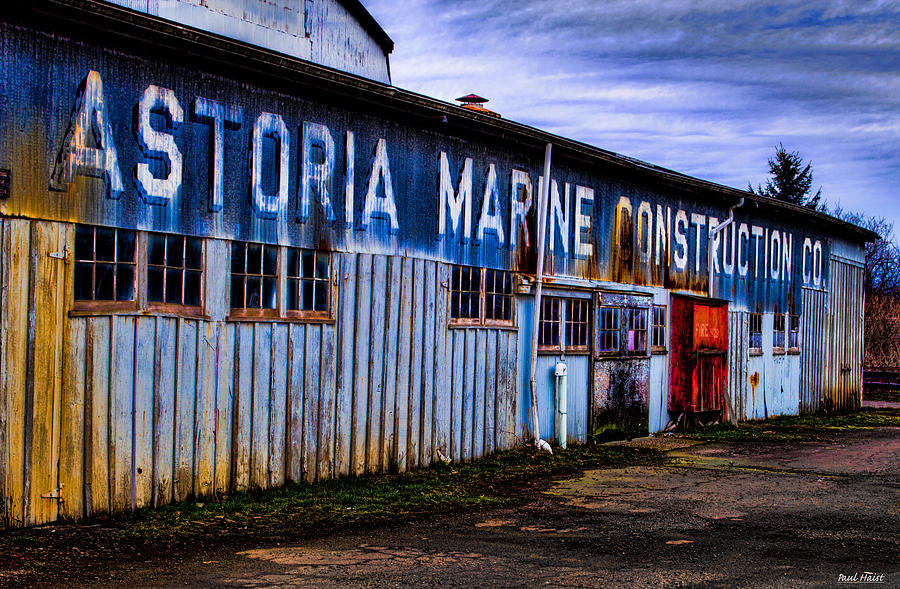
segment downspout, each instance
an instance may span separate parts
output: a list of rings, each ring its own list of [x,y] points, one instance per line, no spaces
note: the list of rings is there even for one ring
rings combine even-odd
[[[532,334],[530,361],[530,389],[532,429],[535,445],[539,448],[550,450],[549,445],[541,439],[540,433],[536,385],[536,366],[543,277],[544,250],[545,244],[546,224],[548,209],[551,159],[552,143],[547,143],[545,151],[543,180],[538,197],[537,234],[537,258],[535,280],[535,293],[532,322]]]
[[[712,298],[713,294],[712,250],[711,244],[714,238],[721,232],[734,222],[734,211],[745,203],[745,198],[741,197],[740,201],[736,204],[729,208],[729,213],[728,218],[710,230],[707,246],[707,279],[708,285],[707,294],[708,298]],[[729,421],[735,425],[737,422],[735,412],[729,395],[725,393],[724,397]],[[735,244],[731,244],[733,248],[736,248]],[[736,255],[736,250],[733,255]]]

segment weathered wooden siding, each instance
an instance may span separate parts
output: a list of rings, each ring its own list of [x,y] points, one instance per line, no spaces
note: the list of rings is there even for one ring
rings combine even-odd
[[[3,482],[2,515],[7,526],[26,525],[87,517],[233,491],[274,487],[290,481],[315,480],[345,474],[402,470],[427,465],[440,455],[466,461],[515,443],[516,330],[447,327],[448,266],[434,262],[373,255],[333,254],[337,320],[330,323],[236,322],[225,321],[228,242],[208,240],[206,256],[226,262],[208,266],[205,293],[210,319],[125,314],[69,316],[74,265],[63,260],[72,247],[72,225],[6,219],[0,225],[0,270],[6,295],[0,306],[0,444],[0,478]]]

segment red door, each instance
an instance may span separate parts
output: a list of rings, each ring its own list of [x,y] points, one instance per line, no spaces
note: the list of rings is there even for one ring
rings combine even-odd
[[[675,413],[721,411],[724,407],[724,397],[727,371],[728,321],[728,308],[726,303],[695,300],[687,297],[673,296],[672,306],[671,350],[669,411]]]

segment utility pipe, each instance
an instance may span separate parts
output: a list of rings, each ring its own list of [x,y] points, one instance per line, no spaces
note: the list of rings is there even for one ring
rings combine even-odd
[[[544,252],[549,195],[552,143],[547,143],[545,151],[543,181],[538,196],[537,209],[537,258],[535,280],[535,292],[532,325],[532,331],[530,371],[530,389],[532,429],[534,436],[534,443],[539,448],[544,446],[540,434],[536,382],[536,368],[543,276]]]
[[[741,197],[740,201],[736,204],[729,208],[729,217],[710,230],[707,246],[707,269],[708,285],[707,294],[710,299],[713,295],[712,249],[711,244],[714,238],[734,221],[734,211],[745,203],[745,198]],[[735,424],[737,423],[736,416],[729,395],[725,394],[724,396],[729,421]],[[736,245],[732,244],[734,251],[733,255],[736,255]]]

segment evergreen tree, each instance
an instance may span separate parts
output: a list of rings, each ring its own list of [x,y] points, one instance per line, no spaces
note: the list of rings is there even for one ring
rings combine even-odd
[[[798,152],[789,152],[780,143],[776,150],[775,156],[768,160],[770,176],[764,188],[758,185],[755,190],[752,185],[748,185],[748,190],[752,193],[789,202],[817,210],[821,208],[821,187],[814,195],[810,194],[812,183],[811,162],[805,165]]]

